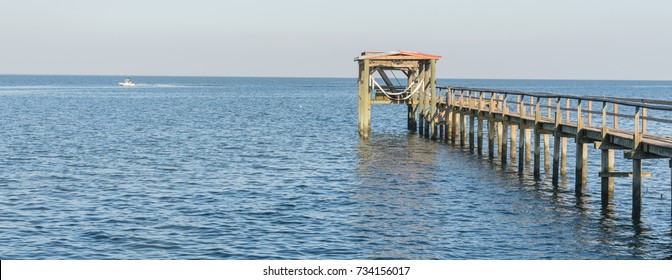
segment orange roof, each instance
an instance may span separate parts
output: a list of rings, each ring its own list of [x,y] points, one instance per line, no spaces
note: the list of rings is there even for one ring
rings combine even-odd
[[[435,55],[417,52],[413,52],[401,50],[398,51],[386,52],[363,52],[361,56],[355,58],[355,61],[364,60],[428,60],[435,59],[437,60],[442,58],[442,56]]]

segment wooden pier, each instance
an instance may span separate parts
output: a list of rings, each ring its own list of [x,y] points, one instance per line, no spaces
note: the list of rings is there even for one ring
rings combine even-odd
[[[481,154],[487,149],[489,158],[500,157],[502,164],[508,164],[509,158],[517,160],[519,174],[523,174],[526,164],[533,164],[533,175],[536,181],[541,179],[541,165],[547,170],[551,167],[552,156],[552,184],[558,187],[559,177],[566,175],[567,153],[567,139],[571,138],[576,146],[575,163],[575,193],[579,196],[584,193],[588,174],[588,149],[590,144],[601,151],[600,172],[592,175],[601,179],[601,204],[605,208],[614,197],[614,177],[632,177],[632,217],[634,221],[640,221],[642,205],[642,178],[651,176],[651,172],[642,171],[642,159],[669,159],[672,170],[672,136],[661,135],[647,129],[653,123],[669,126],[672,122],[672,102],[660,100],[572,95],[477,88],[451,87],[436,87],[436,61],[442,57],[426,54],[400,51],[391,53],[368,52],[355,59],[360,63],[359,91],[359,135],[364,138],[369,136],[371,103],[396,103],[408,105],[408,129],[435,140],[468,147],[470,152]],[[614,163],[616,150],[622,150],[625,158],[632,161],[632,170],[616,172]],[[398,70],[404,73],[407,79],[407,87],[394,86],[384,70]],[[371,75],[378,72],[385,85],[381,86]]]

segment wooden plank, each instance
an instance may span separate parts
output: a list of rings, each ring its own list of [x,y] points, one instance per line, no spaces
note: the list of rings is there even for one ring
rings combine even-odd
[[[375,67],[380,66],[387,67],[390,69],[414,69],[419,67],[419,62],[417,61],[407,61],[399,62],[389,61],[367,60],[361,60],[370,63],[370,66]]]
[[[594,148],[597,149],[603,149],[618,150],[622,150],[631,149],[630,147],[626,147],[618,145],[615,144],[607,141],[595,141],[594,144]]]
[[[668,156],[663,156],[646,152],[641,150],[626,150],[628,151],[624,151],[624,158],[629,159],[656,159],[671,158]]]
[[[606,171],[602,171],[598,173],[598,177],[604,178],[625,177],[633,177],[634,172],[620,172]],[[642,179],[643,178],[650,177],[652,176],[652,172],[641,172]],[[613,193],[613,183],[612,186],[612,190],[611,190]],[[612,170],[613,168],[613,161],[612,163]]]

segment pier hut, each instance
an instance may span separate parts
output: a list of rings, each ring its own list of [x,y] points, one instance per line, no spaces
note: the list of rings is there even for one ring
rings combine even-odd
[[[436,89],[436,63],[442,56],[400,50],[389,52],[364,52],[354,60],[359,63],[358,94],[359,103],[358,112],[358,129],[360,137],[368,138],[370,131],[371,117],[371,103],[399,103],[408,105],[408,129],[417,132],[419,119],[420,131],[434,139],[438,138],[437,126],[438,110],[437,112],[438,96]],[[396,72],[403,73],[404,83],[394,83],[390,77]]]

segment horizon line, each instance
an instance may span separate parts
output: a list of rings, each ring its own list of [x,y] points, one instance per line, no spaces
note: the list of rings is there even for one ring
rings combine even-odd
[[[328,79],[357,79],[357,76],[262,76],[264,75],[259,76],[213,75],[154,75],[150,74],[130,75],[106,74],[45,74],[5,73],[0,73],[0,76],[79,76],[102,77],[165,77],[188,78],[305,78]],[[437,80],[524,80],[569,81],[663,81],[661,82],[672,81],[672,79],[616,79],[594,78],[484,78],[462,77],[438,77]]]

